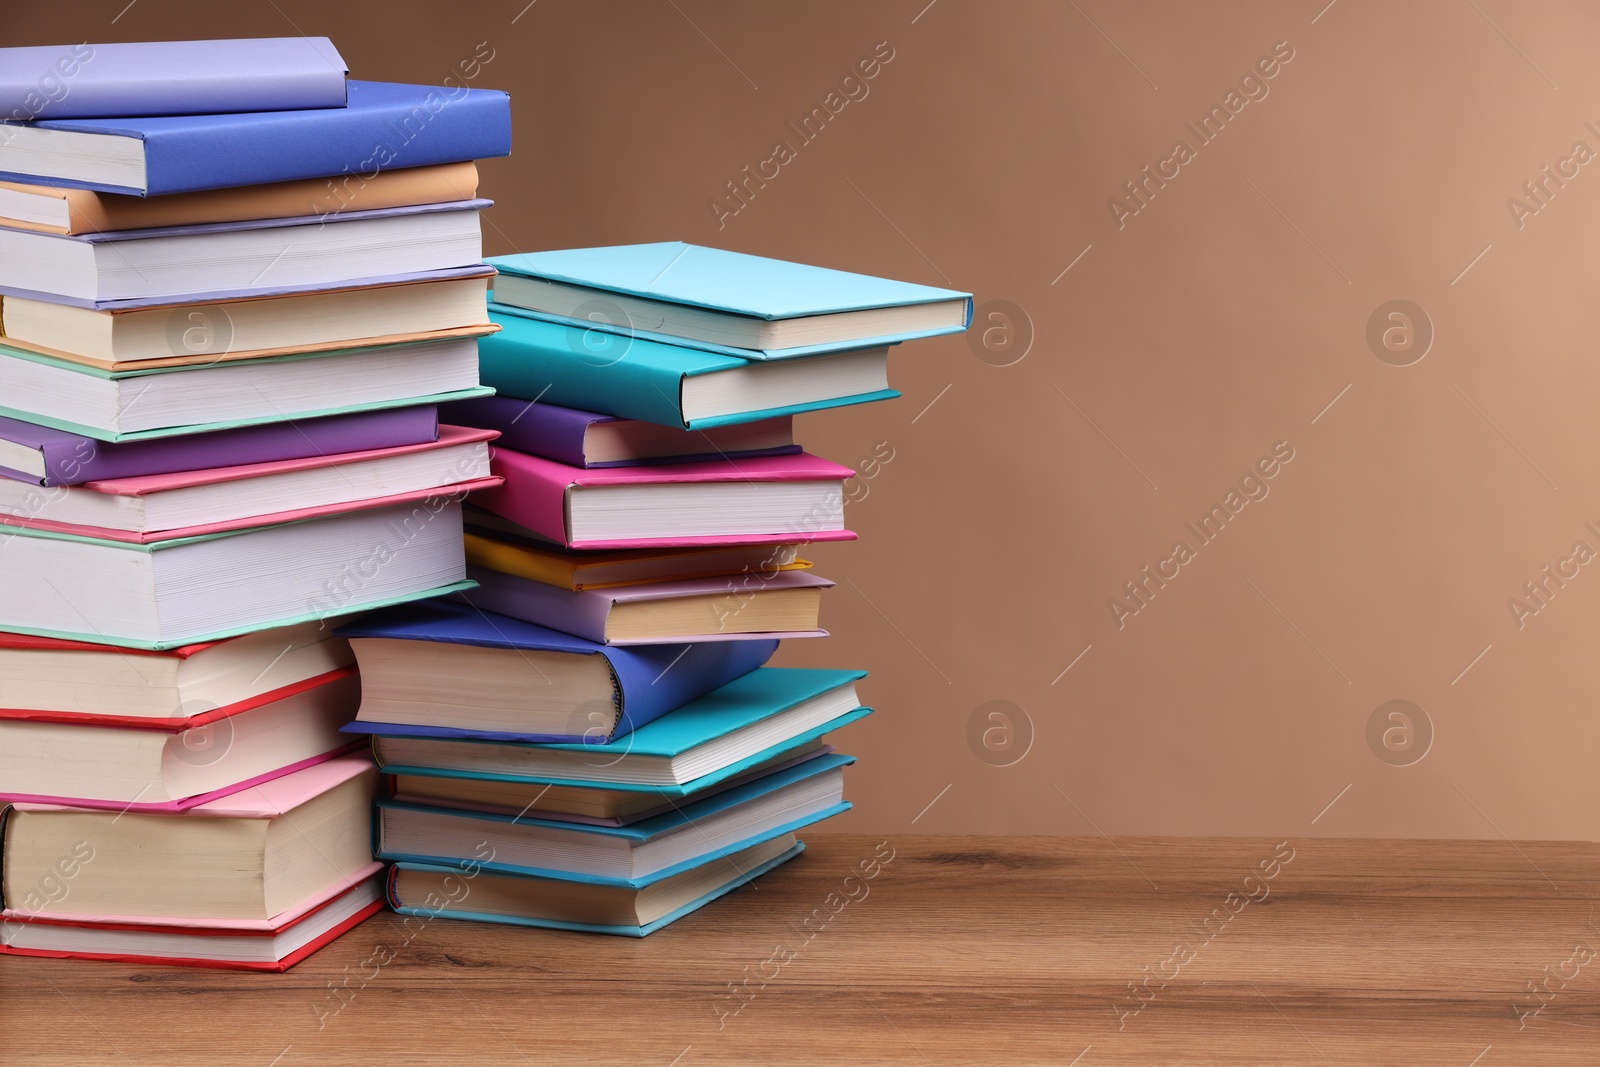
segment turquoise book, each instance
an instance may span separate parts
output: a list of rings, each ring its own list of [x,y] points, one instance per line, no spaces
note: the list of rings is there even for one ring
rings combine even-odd
[[[501,873],[541,876],[638,888],[688,870],[714,858],[751,847],[844,812],[851,806],[843,800],[843,770],[855,761],[852,755],[831,754],[787,767],[647,819],[620,826],[597,825],[525,814],[504,814],[379,799],[374,820],[374,855],[381,860],[464,866],[472,864]]]
[[[426,787],[425,794],[439,803],[454,795],[461,803],[487,804],[519,810],[542,798],[547,786],[602,788],[615,793],[644,793],[658,799],[691,796],[751,772],[821,748],[823,736],[868,716],[872,710],[861,705],[855,683],[866,676],[864,671],[803,668],[759,667],[645,724],[611,745],[510,743],[434,736],[427,731],[389,732],[374,736],[374,754],[382,770],[392,775],[420,779],[456,779],[464,783],[454,792],[437,784]]]
[[[706,429],[899,397],[887,382],[888,348],[881,346],[782,361],[759,362],[636,336],[632,337],[577,325],[530,318],[491,304],[491,319],[502,331],[479,340],[479,380],[500,394],[686,429]]]

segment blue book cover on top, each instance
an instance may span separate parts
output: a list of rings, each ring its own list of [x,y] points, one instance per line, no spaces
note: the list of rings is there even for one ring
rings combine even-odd
[[[42,120],[29,124],[32,128],[129,138],[142,143],[145,175],[141,185],[76,180],[41,167],[33,171],[20,170],[22,155],[7,149],[25,139],[0,137],[0,179],[139,195],[158,195],[320,177],[352,181],[387,170],[510,155],[511,124],[508,94],[499,91],[349,80],[346,108],[196,115]]]
[[[379,638],[475,645],[481,647],[601,655],[607,659],[615,681],[619,720],[608,741],[613,741],[720,686],[763,665],[777,649],[777,640],[616,647],[603,645],[551,629],[452,602],[435,600],[370,615],[335,632],[346,639]],[[576,743],[586,747],[598,742],[581,736],[502,733],[357,721],[343,727],[346,732],[444,738]]]
[[[657,243],[513,254],[488,260],[503,273],[516,274],[768,320],[773,320],[971,298],[968,293],[678,242]]]
[[[964,331],[970,324],[973,303],[970,293],[678,242],[659,243],[514,254],[488,260],[504,275],[526,277],[595,291],[595,302],[603,307],[606,292],[772,322],[877,309],[962,301],[965,307],[959,323],[843,340],[781,348],[745,348],[694,337],[670,335],[642,321],[631,321],[625,307],[617,315],[597,314],[573,321],[561,309],[524,304],[500,309],[591,329],[666,342],[749,359],[779,359],[887,345],[906,340]]]

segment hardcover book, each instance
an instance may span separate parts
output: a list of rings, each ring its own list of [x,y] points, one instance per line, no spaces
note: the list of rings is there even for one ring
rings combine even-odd
[[[336,108],[345,108],[347,65],[328,37],[293,37],[29,46],[0,48],[0,118],[15,120],[59,119],[113,115],[143,116]]]
[[[354,174],[203,191],[151,198],[24,183],[0,182],[0,225],[49,233],[72,234],[182,226],[260,219],[313,216],[327,220],[347,212],[477,199],[478,176],[475,163],[464,162],[382,171],[374,175]]]
[[[376,857],[383,860],[464,866],[470,864],[502,873],[549,876],[637,888],[827,819],[850,808],[843,798],[843,768],[854,762],[854,757],[836,754],[810,760],[686,804],[676,810],[624,826],[581,825],[565,821],[416,805],[387,799],[378,800],[374,829]],[[484,845],[493,852],[491,859],[483,859]]]
[[[908,339],[965,331],[972,317],[972,295],[939,288],[677,242],[525,253],[498,257],[490,261],[501,273],[495,297],[500,304],[578,327],[693,346],[750,359],[775,359],[896,343]]]
[[[777,649],[777,640],[648,646],[636,648],[611,647],[457,603],[433,602],[368,616],[336,631],[350,642],[363,676],[363,699],[358,718],[346,731],[358,733],[399,733],[544,742],[573,741],[592,746],[609,744],[685,703],[761,666]]]
[[[465,540],[468,564],[574,591],[731,575],[763,575],[810,568],[812,563],[798,558],[798,546],[792,544],[713,546],[708,547],[596,551],[563,549],[545,542],[535,543],[519,536],[511,524],[470,505],[463,511],[467,532]]]
[[[817,625],[822,590],[835,583],[803,571],[693,579],[579,591],[572,591],[489,569],[469,567],[468,576],[478,587],[456,596],[479,608],[579,636],[598,643],[623,646],[683,642],[803,638],[827,636]]]
[[[688,796],[813,744],[825,734],[865,717],[871,710],[860,706],[855,685],[866,673],[857,671],[765,667],[748,673],[637,729],[615,750],[587,744],[533,744],[453,737],[443,732],[396,729],[374,738],[374,753],[382,769],[391,774],[469,779],[532,787],[524,803],[532,801],[542,786],[601,787],[675,797]]]
[[[495,432],[444,426],[436,442],[382,449],[130,478],[91,481],[46,495],[14,481],[0,480],[0,523],[120,540],[145,542],[271,524],[470,491],[498,484],[489,475],[488,444]]]
[[[492,449],[492,471],[504,480],[502,486],[474,494],[474,505],[510,520],[561,546],[600,549],[849,540],[857,535],[844,528],[843,482],[856,473],[850,468],[804,454],[667,465],[584,470],[499,447]]]
[[[222,533],[141,544],[9,526],[0,556],[0,630],[138,648],[171,648],[447,594],[466,587],[459,503],[439,497],[423,502]]]
[[[225,640],[156,651],[0,632],[0,719],[95,723],[103,725],[152,725],[186,730],[284,697],[355,671],[348,643],[332,634],[332,627],[319,621],[258,631]]]
[[[81,484],[88,481],[141,477],[221,467],[299,459],[327,454],[394,448],[438,440],[437,408],[427,404],[273,423],[121,443],[106,442],[80,434],[0,416],[0,476],[47,487]]]
[[[201,922],[153,917],[143,921],[44,918],[23,909],[0,911],[0,954],[66,959],[83,959],[151,966],[182,966],[274,972],[284,972],[383,909],[385,902],[382,880],[368,877],[349,886],[335,885],[325,894],[264,922],[213,920]]]
[[[803,451],[793,440],[791,416],[694,431],[565,407],[550,403],[534,403],[503,395],[458,402],[449,407],[446,417],[458,424],[498,430],[504,447],[584,469],[793,454]]]
[[[246,928],[270,929],[273,918],[325,899],[330,892],[354,885],[372,875],[370,813],[376,776],[370,761],[358,755],[325,761],[181,812],[123,812],[22,802],[0,810],[0,891],[6,911],[68,921],[145,923],[184,919],[199,925],[249,924]],[[40,893],[52,873],[59,880],[63,858],[78,860],[68,894]]]
[[[510,97],[500,91],[350,80],[346,108],[244,112],[227,114],[37,120],[31,123],[8,122],[0,134],[0,178],[146,196],[352,174],[504,156],[511,152]]]
[[[207,301],[183,300],[174,303],[94,309],[12,295],[4,303],[3,339],[5,344],[98,369],[120,371],[203,365],[371,346],[480,336],[499,331],[488,319],[483,292],[490,268],[480,266],[411,274],[401,279],[365,285]]]
[[[401,345],[381,345],[190,367],[166,367],[147,370],[107,371],[0,344],[0,415],[113,442],[202,433],[248,425],[300,420],[375,409],[433,404],[487,394],[490,390],[477,384],[476,339],[470,337]]]
[[[383,277],[480,266],[482,255],[479,211],[491,205],[487,200],[472,200],[348,212],[329,219],[304,216],[71,235],[0,228],[0,293],[101,310],[127,301],[172,302],[215,294],[254,295],[328,287],[348,287]]]
[[[482,381],[500,394],[528,401],[536,400],[684,429],[708,429],[899,397],[887,382],[888,349],[881,346],[795,360],[757,362],[635,336],[628,337],[511,314],[491,302],[490,317],[503,331],[481,344],[480,359]]]
[[[189,808],[330,758],[352,747],[340,728],[353,718],[360,701],[360,686],[354,671],[344,671],[318,684],[302,688],[280,699],[233,711],[225,717],[180,727],[107,725],[91,721],[65,723],[0,718],[0,803],[26,801],[125,811],[169,811]]]
[[[390,869],[387,898],[398,913],[638,937],[646,936],[710,903],[799,855],[806,846],[790,833],[640,887],[597,884],[583,880],[477,871],[466,894],[461,891],[465,876],[460,867],[399,862]]]

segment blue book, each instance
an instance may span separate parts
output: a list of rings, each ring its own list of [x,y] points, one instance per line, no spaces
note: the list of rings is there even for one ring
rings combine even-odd
[[[672,342],[750,359],[776,359],[873,346],[966,330],[972,315],[972,294],[946,289],[677,242],[512,254],[489,260],[501,273],[495,297],[502,306],[590,329]]]
[[[345,107],[347,65],[327,37],[296,37],[96,44],[86,43],[0,48],[0,117],[22,121],[109,115],[170,115]]]
[[[846,811],[851,806],[843,800],[843,768],[855,762],[854,756],[832,754],[774,772],[652,818],[622,826],[588,825],[521,814],[510,815],[381,799],[376,803],[373,846],[376,859],[463,867],[471,864],[502,873],[545,876],[638,888],[696,867],[714,858],[741,851]]]
[[[345,727],[346,732],[507,741],[575,743],[591,753],[703,695],[763,665],[777,649],[777,640],[618,647],[605,645],[454,602],[435,601],[368,616],[336,632],[350,641],[363,675],[363,701],[356,721]]]
[[[387,887],[390,905],[400,914],[638,937],[645,937],[798,856],[806,847],[790,833],[740,852],[713,859],[697,867],[640,888],[597,884],[569,879],[503,874],[472,868],[402,862],[391,867]],[[507,904],[491,912],[475,907],[473,885],[483,885]]]
[[[392,775],[500,783],[505,787],[493,803],[520,809],[537,800],[545,786],[600,788],[667,798],[693,795],[750,772],[819,748],[822,736],[868,716],[872,710],[860,705],[856,685],[865,671],[764,667],[739,677],[636,730],[623,743],[602,750],[586,744],[527,744],[445,738],[413,731],[388,731],[374,738],[374,755],[381,769]],[[450,789],[434,787],[425,792],[436,800],[451,799]],[[463,803],[474,797],[483,803],[485,792],[476,789],[458,794]]]
[[[876,347],[797,361],[763,363],[639,337],[628,337],[496,311],[491,304],[491,319],[503,329],[479,342],[480,381],[500,394],[686,429],[701,430],[898,397],[887,383],[887,348]]]
[[[40,120],[26,124],[8,120],[0,124],[0,179],[146,196],[322,177],[359,186],[363,176],[386,170],[509,155],[511,143],[509,96],[500,91],[350,80],[347,107],[202,115]]]

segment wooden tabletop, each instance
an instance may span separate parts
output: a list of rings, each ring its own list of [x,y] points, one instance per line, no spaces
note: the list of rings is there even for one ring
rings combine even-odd
[[[863,837],[815,835],[807,855],[650,938],[635,940],[379,915],[285,975],[269,975],[0,957],[0,1061],[6,1064],[337,1065],[616,1063],[687,1067],[708,1063],[1078,1064],[1438,1064],[1459,1067],[1600,1063],[1600,846],[1582,843],[1175,839]]]

